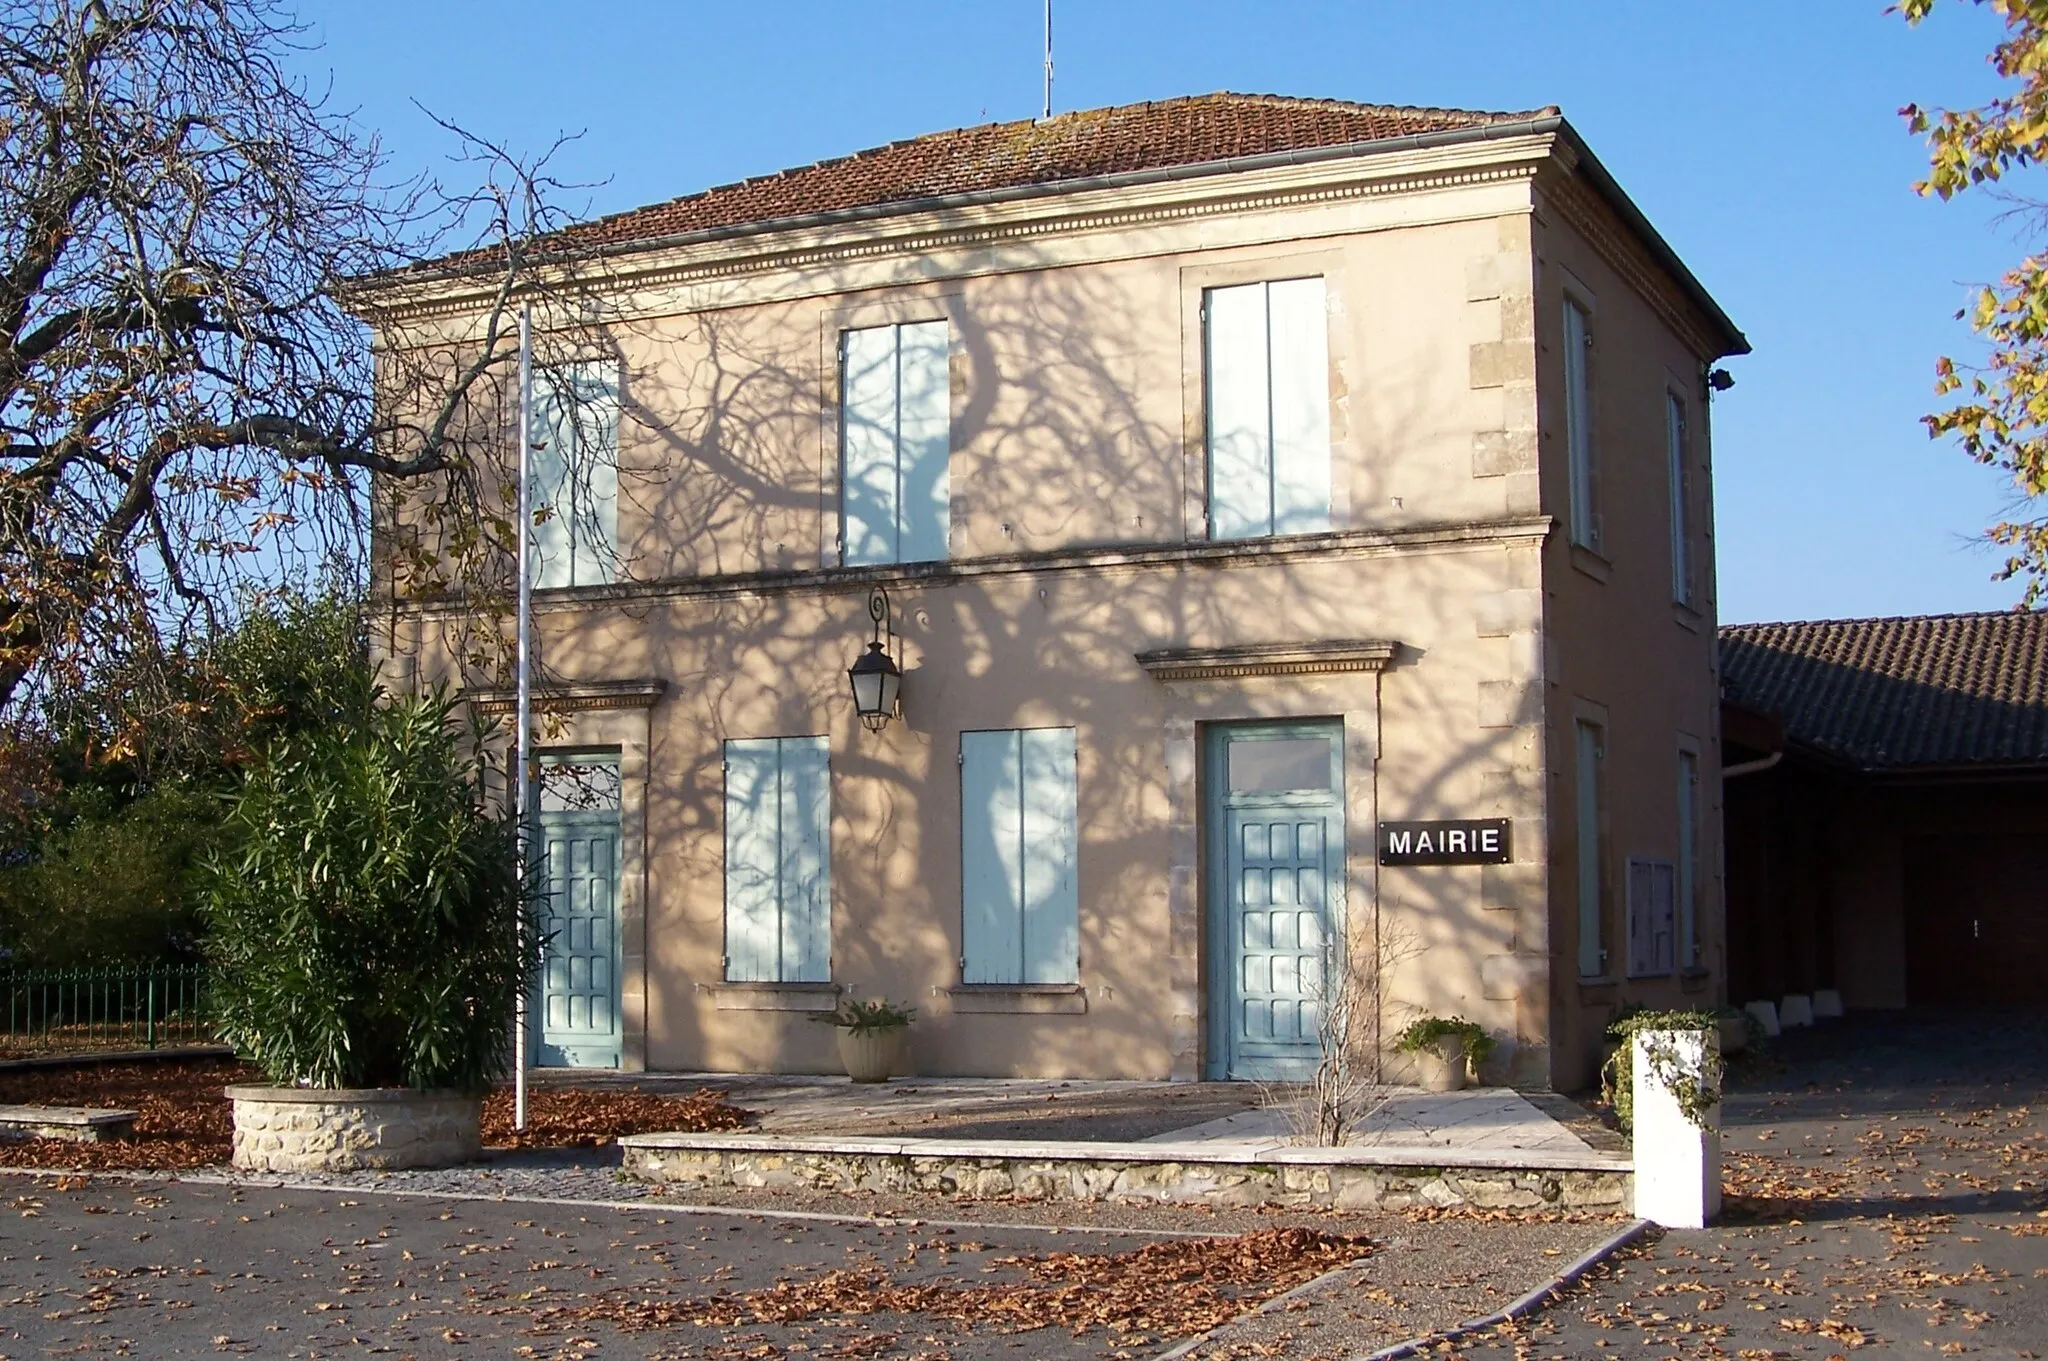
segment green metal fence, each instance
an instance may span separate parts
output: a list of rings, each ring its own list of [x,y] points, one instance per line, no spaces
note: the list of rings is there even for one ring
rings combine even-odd
[[[215,1038],[206,1018],[208,972],[202,965],[111,965],[63,969],[0,969],[0,1057],[121,1050],[213,1043]]]

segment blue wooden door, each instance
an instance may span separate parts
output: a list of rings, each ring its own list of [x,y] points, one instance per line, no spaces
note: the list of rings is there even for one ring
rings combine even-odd
[[[1304,1080],[1316,1069],[1325,977],[1339,953],[1345,871],[1341,722],[1215,728],[1211,733],[1207,766],[1211,926],[1210,1077],[1231,1079]]]
[[[620,827],[615,764],[580,763],[543,766],[536,843],[546,890],[541,912],[543,959],[536,1000],[535,1059],[539,1066],[617,1068],[621,1060],[619,917]]]

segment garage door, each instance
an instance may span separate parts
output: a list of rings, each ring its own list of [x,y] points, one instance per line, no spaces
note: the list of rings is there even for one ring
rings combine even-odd
[[[2040,838],[2009,835],[1908,838],[1904,849],[1908,992],[1911,1003],[1954,1006],[2048,1005],[2041,982],[2048,969],[2048,845]]]

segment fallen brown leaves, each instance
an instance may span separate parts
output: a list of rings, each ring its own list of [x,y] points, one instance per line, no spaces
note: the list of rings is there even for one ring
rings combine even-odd
[[[1132,1341],[1193,1335],[1221,1325],[1265,1300],[1372,1252],[1372,1241],[1365,1237],[1285,1227],[1224,1239],[1177,1240],[1118,1254],[1058,1253],[992,1259],[991,1266],[1012,1268],[1027,1277],[1029,1284],[901,1284],[879,1271],[833,1270],[815,1278],[742,1294],[721,1293],[694,1300],[648,1299],[618,1293],[581,1305],[546,1311],[537,1322],[602,1321],[633,1332],[677,1326],[716,1327],[792,1323],[821,1317],[877,1314],[921,1314],[948,1320],[969,1330],[979,1326],[1010,1334],[1061,1326],[1078,1335],[1101,1329]]]
[[[708,1132],[742,1128],[754,1113],[728,1104],[722,1094],[703,1088],[680,1098],[646,1092],[637,1087],[620,1090],[592,1090],[547,1086],[528,1089],[528,1127],[523,1133],[513,1129],[513,1093],[499,1089],[486,1096],[482,1119],[483,1142],[492,1147],[591,1147],[604,1145],[623,1135],[661,1131]]]
[[[134,1138],[92,1144],[43,1139],[0,1142],[0,1165],[87,1170],[172,1170],[224,1164],[232,1151],[232,1111],[223,1089],[231,1084],[263,1082],[260,1072],[233,1060],[210,1059],[107,1064],[0,1071],[0,1104],[87,1106],[138,1111]],[[497,1090],[485,1098],[483,1135],[486,1145],[523,1148],[599,1146],[624,1134],[668,1130],[699,1132],[739,1128],[752,1113],[727,1104],[719,1093],[703,1089],[682,1097],[668,1097],[635,1089],[605,1090],[541,1087],[530,1091],[528,1130],[512,1131],[512,1093]]]
[[[222,1088],[233,1083],[262,1080],[256,1070],[231,1060],[196,1060],[87,1065],[0,1071],[0,1104],[91,1106],[138,1111],[133,1139],[87,1144],[41,1139],[0,1144],[0,1162],[13,1166],[94,1170],[180,1169],[225,1163],[231,1150],[232,1114]]]

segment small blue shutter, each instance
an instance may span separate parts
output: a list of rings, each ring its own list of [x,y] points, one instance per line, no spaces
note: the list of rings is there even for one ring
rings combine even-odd
[[[1014,731],[964,732],[961,738],[963,918],[963,981],[967,983],[1023,983],[1023,878],[1019,776],[1020,734]]]
[[[1272,462],[1264,284],[1211,289],[1205,295],[1206,400],[1208,421],[1209,517],[1212,538],[1230,540],[1270,534]]]
[[[571,486],[572,585],[583,586],[612,582],[616,557],[620,402],[617,376],[609,365],[589,364],[573,369],[575,449],[569,471]]]
[[[569,469],[576,438],[572,393],[556,382],[552,372],[537,375],[533,390],[532,426],[528,437],[536,447],[531,451],[529,492],[532,506],[541,516],[532,528],[530,571],[533,583],[539,589],[573,585],[572,509],[569,493]]]
[[[779,948],[779,761],[774,739],[728,741],[725,745],[725,816],[726,978],[731,981],[775,981]]]
[[[1331,451],[1329,427],[1328,323],[1325,284],[1321,277],[1277,281],[1267,285],[1270,389],[1272,409],[1273,534],[1293,534],[1327,531],[1331,522]]]
[[[950,513],[949,498],[950,388],[947,322],[939,321],[898,326],[898,470],[899,560],[905,562],[942,561],[947,557]]]
[[[897,364],[895,327],[849,330],[842,335],[842,471],[843,561],[849,565],[898,561]]]
[[[831,902],[829,859],[830,822],[828,740],[820,736],[782,739],[778,744],[781,758],[781,961],[778,980],[786,982],[829,982]]]
[[[1076,860],[1076,742],[1073,728],[1026,730],[1020,734],[1023,889],[1023,982],[1038,984],[1061,984],[1078,982],[1078,944]]]

